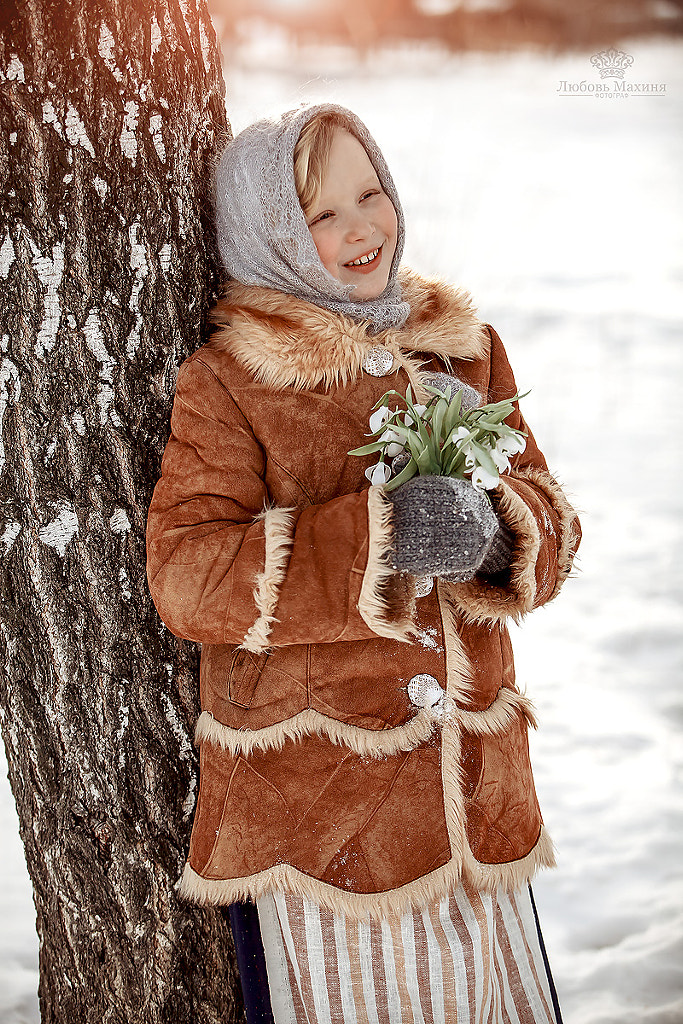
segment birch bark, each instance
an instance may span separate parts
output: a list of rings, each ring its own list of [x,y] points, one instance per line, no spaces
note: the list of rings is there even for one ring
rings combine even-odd
[[[2,7],[0,49],[0,528],[2,621],[0,627],[0,711],[10,773],[34,895],[40,944],[40,1002],[43,1022],[228,1022],[242,1019],[226,912],[198,910],[178,902],[173,888],[183,864],[197,785],[197,762],[189,734],[197,712],[196,651],[169,634],[154,612],[145,582],[144,518],[166,439],[177,366],[201,341],[202,324],[217,279],[208,185],[213,154],[227,131],[219,56],[205,0],[25,0]]]

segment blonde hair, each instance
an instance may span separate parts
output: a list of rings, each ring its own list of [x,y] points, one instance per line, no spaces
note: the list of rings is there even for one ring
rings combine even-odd
[[[295,146],[293,157],[295,186],[302,209],[305,215],[316,202],[321,192],[335,130],[341,128],[355,135],[347,121],[336,112],[327,112],[314,116],[304,127]]]

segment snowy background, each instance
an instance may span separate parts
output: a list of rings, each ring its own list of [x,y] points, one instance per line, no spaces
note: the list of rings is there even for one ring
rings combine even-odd
[[[557,93],[560,81],[598,81],[587,52],[551,57],[534,54],[445,56],[433,50],[397,50],[356,63],[341,50],[287,52],[279,36],[262,32],[258,43],[230,59],[226,72],[228,109],[235,132],[260,116],[309,100],[330,99],[351,107],[367,122],[389,160],[405,209],[408,228],[406,263],[457,282],[472,290],[483,318],[493,323],[505,341],[521,390],[533,388],[523,407],[551,466],[582,513],[584,534],[579,573],[555,604],[534,614],[514,636],[519,677],[538,706],[541,728],[532,741],[537,784],[545,818],[558,847],[559,869],[542,875],[534,886],[567,1024],[681,1024],[683,1017],[683,704],[681,677],[683,622],[682,491],[683,281],[683,46],[668,42],[623,45],[635,59],[626,80],[667,85],[665,94],[606,99]],[[37,949],[31,893],[4,764],[0,771],[0,1024],[36,1024]]]

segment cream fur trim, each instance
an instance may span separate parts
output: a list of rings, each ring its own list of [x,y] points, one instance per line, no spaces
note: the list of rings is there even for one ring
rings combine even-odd
[[[269,508],[260,517],[264,523],[265,558],[263,572],[257,576],[254,598],[259,614],[258,618],[248,631],[240,647],[257,655],[267,650],[272,626],[275,621],[275,612],[281,587],[285,577],[293,540],[293,528],[294,524],[293,509],[283,508]]]
[[[267,893],[281,891],[299,894],[334,912],[342,913],[354,921],[380,920],[390,916],[400,916],[410,906],[421,910],[456,889],[463,875],[480,890],[493,891],[500,885],[509,891],[517,889],[530,880],[539,868],[555,866],[552,844],[543,825],[537,843],[526,856],[516,861],[487,865],[476,861],[463,833],[462,860],[454,857],[445,865],[399,888],[373,894],[360,894],[348,892],[320,881],[287,864],[280,864],[244,878],[226,880],[202,878],[187,862],[177,887],[180,897],[204,905],[226,905],[237,901],[254,900]]]
[[[465,731],[473,735],[492,735],[499,734],[505,731],[516,715],[522,714],[530,726],[537,729],[537,723],[534,706],[530,699],[510,687],[502,686],[492,704],[487,708],[480,711],[468,711],[456,706],[449,712],[460,724]]]
[[[482,581],[447,584],[449,597],[460,613],[470,622],[498,622],[502,624],[509,617],[517,621],[524,615],[533,609],[536,595],[536,577],[535,570],[541,542],[539,527],[531,510],[502,476],[496,492],[498,499],[497,511],[504,523],[516,536],[516,551],[511,567],[511,580],[506,588],[491,586]]]
[[[530,852],[524,857],[518,860],[496,864],[486,864],[475,860],[468,843],[466,847],[463,868],[463,873],[478,890],[493,891],[501,885],[509,892],[518,889],[529,881],[540,867],[552,868],[556,866],[556,861],[553,843],[544,825],[541,825],[538,840]]]
[[[390,610],[382,593],[383,584],[395,573],[390,564],[390,556],[392,548],[392,504],[381,487],[371,486],[368,491],[368,557],[358,604],[358,611],[365,622],[377,635],[409,643],[416,634],[416,630],[411,618],[403,618],[392,622],[388,617]]]
[[[258,873],[238,879],[216,880],[203,878],[187,863],[178,886],[179,896],[203,904],[228,904],[249,899],[254,900],[269,892],[282,891],[303,895],[322,906],[356,921],[378,920],[390,916],[400,916],[409,906],[424,907],[437,900],[457,886],[460,880],[459,862],[452,858],[446,865],[399,888],[378,893],[364,894],[348,892],[314,878],[287,864],[279,864]]]
[[[518,476],[528,480],[543,492],[560,521],[560,531],[558,557],[558,575],[555,587],[549,599],[552,600],[560,590],[566,578],[570,575],[576,550],[580,536],[577,530],[578,516],[570,504],[557,480],[547,471],[534,467],[528,467],[518,472]]]
[[[449,698],[461,705],[468,705],[473,691],[472,680],[473,674],[471,665],[462,640],[457,629],[458,610],[451,598],[447,587],[442,580],[437,579],[436,584],[445,642],[446,678],[446,691]]]
[[[404,269],[400,275],[404,298],[412,308],[405,328],[388,330],[369,337],[366,325],[275,290],[230,282],[226,294],[211,311],[210,318],[219,328],[209,343],[216,349],[229,352],[261,382],[270,387],[312,388],[320,384],[344,384],[361,375],[363,356],[375,345],[385,345],[397,358],[397,365],[404,365],[413,378],[420,364],[407,362],[402,352],[430,352],[438,355],[448,363],[450,359],[482,359],[488,356],[490,340],[485,326],[479,321],[468,294],[434,278],[427,278]]]
[[[490,707],[477,711],[468,711],[459,707],[451,697],[447,696],[432,708],[421,709],[408,721],[402,725],[386,729],[372,729],[351,725],[322,714],[312,709],[307,709],[282,722],[255,730],[244,728],[235,729],[219,721],[209,711],[203,711],[198,718],[194,738],[195,743],[209,742],[234,755],[248,756],[255,750],[281,750],[287,741],[296,742],[313,735],[325,737],[334,744],[345,746],[360,756],[381,758],[401,752],[412,750],[429,739],[437,727],[445,722],[456,723],[472,735],[494,735],[505,731],[515,715],[521,713],[533,728],[537,727],[533,704],[527,697],[508,687],[501,687]]]
[[[195,744],[207,741],[234,755],[241,754],[246,757],[254,750],[281,750],[287,741],[298,741],[311,735],[325,736],[335,744],[345,746],[360,756],[379,758],[413,749],[430,738],[437,724],[435,716],[426,709],[422,709],[405,724],[387,729],[371,729],[350,725],[324,715],[312,709],[307,709],[287,720],[258,730],[234,729],[218,721],[207,711],[203,711],[199,717],[195,731]]]

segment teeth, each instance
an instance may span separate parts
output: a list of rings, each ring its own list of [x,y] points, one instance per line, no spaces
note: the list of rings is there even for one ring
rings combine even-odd
[[[348,265],[353,266],[357,266],[366,264],[373,261],[377,256],[379,252],[379,248],[355,261],[351,261]]]

